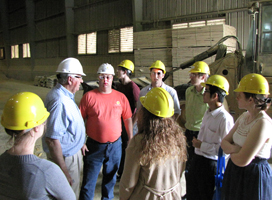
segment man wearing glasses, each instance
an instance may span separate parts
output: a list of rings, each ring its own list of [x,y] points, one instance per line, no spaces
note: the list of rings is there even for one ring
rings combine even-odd
[[[86,132],[88,136],[86,143],[87,147],[84,158],[84,164],[83,181],[80,194],[80,200],[93,199],[98,175],[103,164],[102,193],[102,199],[114,199],[114,186],[116,182],[116,174],[118,170],[121,158],[122,151],[121,136],[122,126],[121,119],[122,117],[128,136],[128,140],[129,142],[133,135],[132,128],[132,114],[129,102],[124,94],[113,89],[112,88],[112,83],[114,74],[114,68],[109,63],[104,63],[99,67],[97,72],[99,83],[99,87],[86,93],[83,97],[80,103],[80,108],[82,116],[86,123]]]
[[[194,63],[190,71],[190,77],[192,86],[187,89],[185,95],[186,99],[185,108],[186,121],[185,125],[186,129],[185,134],[187,141],[188,146],[187,147],[187,152],[188,156],[186,164],[185,173],[185,177],[187,181],[188,170],[189,172],[191,161],[192,163],[192,158],[195,153],[195,149],[192,144],[193,137],[197,138],[201,125],[203,117],[205,113],[208,108],[208,104],[203,102],[203,96],[205,88],[200,84],[206,82],[209,76],[210,72],[209,66],[203,61],[199,61]],[[186,190],[188,190],[188,186],[186,181]],[[185,200],[186,198],[186,194],[182,199]]]
[[[158,60],[154,62],[149,69],[150,69],[150,72],[151,84],[143,88],[140,92],[139,98],[139,100],[141,96],[145,96],[153,87],[161,87],[167,91],[168,92],[169,92],[172,97],[174,101],[174,113],[173,117],[175,121],[181,113],[179,101],[176,90],[173,88],[167,85],[162,81],[166,73],[165,66],[160,60]],[[139,110],[141,105],[141,103],[138,99],[137,106],[137,110]]]
[[[81,148],[83,148],[85,140],[85,126],[79,109],[74,100],[75,93],[79,90],[80,85],[83,81],[81,76],[86,76],[83,72],[82,66],[78,59],[74,58],[67,58],[60,63],[57,70],[58,84],[46,95],[45,106],[50,113],[47,123],[47,129],[42,139],[44,150],[47,154],[48,159],[56,163],[60,167],[67,178],[76,195],[77,200],[79,196],[80,186],[80,175],[82,172],[83,166],[83,162]]]

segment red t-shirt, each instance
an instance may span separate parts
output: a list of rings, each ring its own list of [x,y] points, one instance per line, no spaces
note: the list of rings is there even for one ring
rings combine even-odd
[[[129,103],[125,95],[113,89],[111,93],[107,94],[100,93],[98,89],[94,89],[86,93],[81,100],[79,108],[80,108],[83,119],[86,121],[86,131],[88,136],[94,140],[101,143],[112,142],[116,141],[121,135],[122,128],[121,127],[121,118],[126,119],[131,118],[132,115]]]

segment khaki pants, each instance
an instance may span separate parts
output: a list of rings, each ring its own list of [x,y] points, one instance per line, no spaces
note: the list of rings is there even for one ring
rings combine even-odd
[[[77,153],[72,156],[66,157],[64,157],[64,160],[67,167],[69,173],[73,181],[72,188],[76,195],[76,198],[79,199],[79,194],[82,181],[82,179],[81,175],[83,172],[83,156],[81,152],[81,150],[80,149]],[[48,160],[52,161],[51,155],[48,152],[47,155]]]

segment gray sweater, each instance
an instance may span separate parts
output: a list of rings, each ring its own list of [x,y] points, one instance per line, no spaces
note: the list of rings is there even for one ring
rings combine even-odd
[[[52,199],[71,200],[75,200],[76,198],[74,193],[65,176],[59,167],[55,164],[47,160],[38,158],[34,155],[27,155],[17,156],[11,155],[6,152],[0,156],[0,200],[18,199],[23,200],[25,199],[30,200],[37,199],[38,200]]]

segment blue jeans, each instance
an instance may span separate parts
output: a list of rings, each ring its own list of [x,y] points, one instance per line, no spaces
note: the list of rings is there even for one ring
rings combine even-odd
[[[103,163],[103,168],[102,175],[103,173],[102,184],[102,200],[108,200],[114,198],[114,188],[116,181],[116,173],[118,170],[121,158],[122,150],[121,137],[116,141],[112,143],[100,143],[95,141],[88,137],[86,144],[89,151],[85,153],[87,154],[83,157],[84,163],[83,180],[80,195],[80,200],[89,200],[93,199],[95,192],[95,188],[97,181],[98,176]]]

